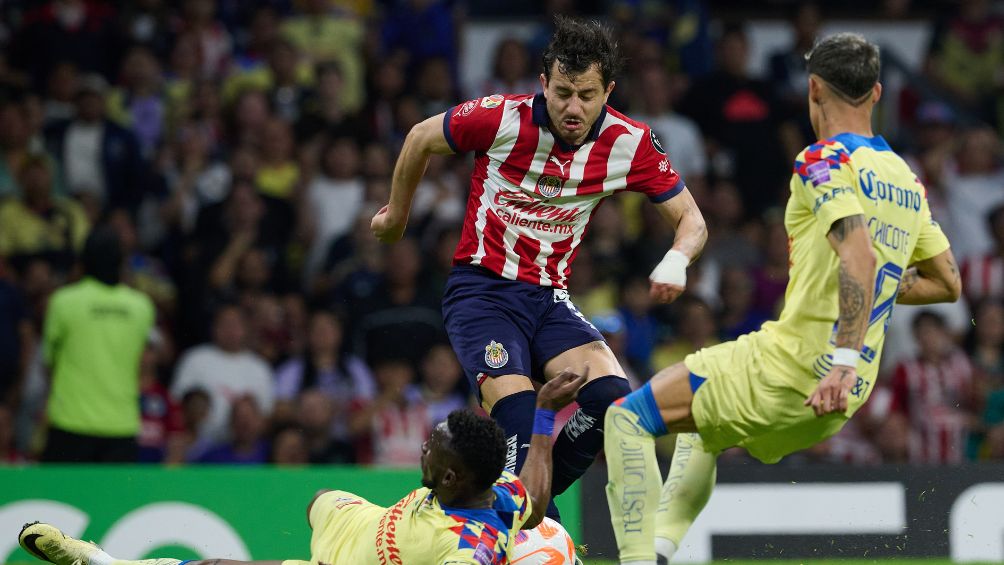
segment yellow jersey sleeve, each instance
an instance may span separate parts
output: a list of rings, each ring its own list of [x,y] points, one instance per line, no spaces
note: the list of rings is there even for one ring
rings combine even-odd
[[[839,219],[864,213],[856,194],[857,190],[854,173],[849,163],[850,157],[848,150],[839,142],[829,140],[811,146],[803,151],[796,160],[794,170],[800,180],[793,183],[794,196],[812,212],[817,222],[817,228],[824,237],[828,234],[833,223]]]
[[[933,218],[931,214],[925,190],[925,198],[922,199],[922,222],[915,248],[909,262],[911,264],[937,256],[947,250],[950,246],[949,242],[938,223]]]

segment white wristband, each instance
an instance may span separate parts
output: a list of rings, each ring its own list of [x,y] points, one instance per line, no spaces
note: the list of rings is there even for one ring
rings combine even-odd
[[[855,368],[860,357],[860,352],[849,348],[836,348],[832,355],[833,365],[840,365]]]
[[[686,269],[689,263],[689,259],[681,252],[671,249],[666,254],[662,260],[655,268],[650,275],[650,278],[653,282],[663,284],[670,284],[682,287],[686,287]]]

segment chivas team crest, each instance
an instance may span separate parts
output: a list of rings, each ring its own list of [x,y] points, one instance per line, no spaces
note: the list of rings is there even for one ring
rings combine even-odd
[[[488,366],[493,369],[497,369],[506,365],[509,359],[509,355],[503,345],[493,340],[485,348],[485,361]]]
[[[550,175],[541,175],[537,183],[537,189],[538,193],[547,198],[552,198],[560,194],[563,182],[561,178]]]

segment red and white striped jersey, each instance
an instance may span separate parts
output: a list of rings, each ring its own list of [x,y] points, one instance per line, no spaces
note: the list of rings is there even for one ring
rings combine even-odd
[[[1004,256],[993,253],[989,254],[969,257],[962,262],[961,269],[962,287],[970,304],[974,304],[984,297],[999,299],[1004,297]]]
[[[504,278],[565,289],[571,265],[591,217],[604,198],[624,189],[644,193],[654,202],[667,201],[685,188],[649,127],[605,106],[583,145],[571,147],[550,133],[544,95],[494,95],[466,102],[445,112],[444,135],[454,152],[476,152],[464,226],[453,264],[478,265]]]

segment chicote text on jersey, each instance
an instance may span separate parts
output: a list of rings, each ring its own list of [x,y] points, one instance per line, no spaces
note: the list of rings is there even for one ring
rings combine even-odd
[[[544,94],[531,95],[494,95],[466,102],[447,111],[443,123],[445,137],[455,153],[475,151],[475,161],[464,227],[453,263],[478,265],[506,279],[565,289],[572,261],[590,218],[604,198],[622,190],[642,192],[654,202],[664,202],[683,190],[684,184],[649,127],[605,106],[583,145],[571,147],[551,133]]]
[[[948,249],[949,243],[930,213],[924,187],[907,165],[880,136],[869,138],[847,132],[809,146],[796,159],[785,219],[789,239],[790,277],[783,310],[778,321],[765,324],[764,329],[773,339],[788,363],[806,374],[822,378],[831,367],[837,319],[839,315],[838,258],[829,245],[827,234],[835,221],[855,215],[863,215],[877,260],[873,304],[865,305],[871,312],[858,369],[858,381],[851,391],[848,415],[853,414],[868,397],[878,372],[881,350],[903,273],[909,265],[935,256]],[[807,378],[797,387],[810,394],[816,383]]]

